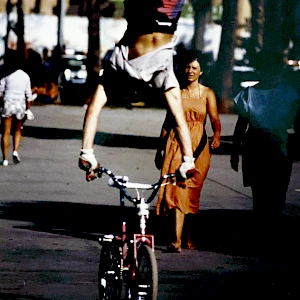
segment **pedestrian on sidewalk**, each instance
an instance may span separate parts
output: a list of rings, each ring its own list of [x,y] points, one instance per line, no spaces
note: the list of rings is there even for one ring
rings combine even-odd
[[[174,35],[184,2],[184,0],[177,0],[171,1],[167,0],[155,1],[125,0],[124,4],[127,29],[122,39],[104,60],[103,65],[103,74],[100,78],[99,84],[91,101],[88,106],[84,121],[82,147],[79,160],[79,167],[88,173],[86,177],[88,181],[94,177],[92,172],[98,165],[93,149],[100,111],[107,101],[107,97],[111,97],[117,93],[127,97],[137,92],[146,93],[149,87],[158,91],[165,97],[170,111],[174,117],[176,125],[176,130],[182,151],[182,161],[179,168],[181,175],[186,178],[186,172],[194,168],[194,161],[189,131],[184,116],[181,100],[179,83],[173,71]]]
[[[5,56],[4,71],[5,76],[0,80],[0,95],[1,125],[2,132],[1,133],[1,146],[3,157],[2,165],[7,167],[8,163],[9,141],[12,132],[13,138],[13,151],[12,158],[14,163],[20,163],[21,159],[18,153],[22,136],[22,127],[25,116],[29,113],[31,117],[32,115],[29,109],[31,105],[32,97],[30,76],[22,70],[20,61],[17,55],[13,50],[9,50],[8,54]]]
[[[203,74],[197,53],[193,51],[189,51],[184,58],[185,62],[184,67],[185,73],[183,85],[181,92],[182,102],[185,116],[191,136],[193,153],[195,160],[195,164],[196,172],[192,178],[186,180],[184,189],[181,185],[166,185],[161,187],[158,198],[156,208],[156,215],[167,215],[174,226],[171,226],[172,231],[169,237],[171,242],[168,247],[170,251],[179,253],[181,252],[183,225],[186,224],[186,245],[188,249],[196,249],[196,244],[195,239],[192,234],[196,227],[195,216],[199,212],[200,198],[200,194],[210,166],[210,158],[211,160],[210,148],[214,149],[220,146],[221,125],[217,108],[216,96],[213,90],[199,82],[199,78]],[[162,127],[159,146],[156,153],[155,162],[157,168],[161,170],[162,175],[175,172],[181,164],[182,154],[176,132],[176,124],[172,115],[168,113]],[[209,116],[213,131],[213,135],[210,147],[208,140],[205,130],[205,126],[207,115]]]
[[[272,227],[284,210],[286,195],[290,179],[292,169],[293,159],[288,151],[288,130],[293,127],[299,108],[299,95],[296,89],[284,78],[283,67],[283,58],[281,54],[273,53],[266,53],[262,52],[259,56],[257,62],[257,68],[260,78],[259,83],[251,87],[248,87],[239,92],[234,99],[235,107],[239,116],[234,130],[232,151],[230,160],[232,169],[238,172],[239,160],[240,152],[242,156],[242,165],[243,185],[246,187],[251,187],[253,200],[253,209],[256,216],[256,220],[268,224]]]

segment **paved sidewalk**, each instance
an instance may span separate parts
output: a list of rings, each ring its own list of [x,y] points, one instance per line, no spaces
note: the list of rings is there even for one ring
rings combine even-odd
[[[112,232],[118,218],[118,192],[107,187],[107,180],[101,179],[89,183],[85,182],[84,175],[77,165],[82,136],[82,123],[85,111],[85,107],[52,105],[36,106],[31,107],[36,119],[26,122],[20,151],[21,163],[17,165],[10,163],[8,167],[0,166],[0,299],[50,299],[97,299],[97,272],[100,248],[96,240],[99,233]],[[276,245],[262,241],[258,242],[253,228],[251,192],[242,186],[242,175],[231,170],[229,162],[230,142],[236,119],[236,115],[221,115],[222,131],[222,145],[220,151],[212,156],[211,167],[202,192],[198,228],[200,246],[198,251],[183,250],[181,254],[165,253],[164,224],[151,213],[148,226],[155,234],[156,253],[159,271],[159,291],[158,300],[191,299],[242,299],[247,296],[280,296],[284,299],[299,299],[297,276],[299,269],[299,249],[297,241],[300,218],[300,163],[295,163],[288,196],[283,225],[278,235]],[[100,162],[117,174],[127,175],[135,181],[152,183],[158,179],[159,174],[154,165],[155,144],[166,112],[160,109],[134,108],[130,110],[105,108],[102,113],[95,142],[95,153]],[[128,215],[135,212],[128,206]],[[208,136],[211,132],[208,125]]]

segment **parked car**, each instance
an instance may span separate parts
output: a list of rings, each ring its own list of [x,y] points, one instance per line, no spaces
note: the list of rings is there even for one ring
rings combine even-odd
[[[81,104],[84,100],[84,85],[87,79],[87,56],[83,53],[77,53],[74,51],[66,50],[66,53],[62,55],[61,73],[59,81],[60,97],[62,103],[67,104]]]
[[[66,83],[79,84],[83,84],[86,82],[87,74],[87,70],[86,66],[87,62],[87,58],[85,54],[79,53],[75,53],[73,54],[66,54],[62,55],[62,66],[61,83],[62,85]]]

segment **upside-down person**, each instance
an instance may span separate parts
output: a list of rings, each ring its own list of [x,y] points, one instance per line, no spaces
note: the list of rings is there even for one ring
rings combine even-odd
[[[87,172],[87,181],[93,178],[93,170],[97,169],[98,163],[93,152],[94,141],[100,112],[107,101],[107,97],[112,95],[120,90],[125,98],[140,87],[146,86],[161,92],[165,97],[168,109],[175,119],[176,129],[183,156],[179,171],[183,178],[187,178],[187,172],[194,169],[194,161],[189,130],[185,118],[181,101],[180,87],[173,70],[174,35],[184,2],[184,0],[150,0],[146,1],[136,0],[125,0],[124,5],[127,28],[123,37],[103,63],[103,72],[99,79],[99,83],[88,107],[84,118],[82,147],[79,160],[79,167]]]

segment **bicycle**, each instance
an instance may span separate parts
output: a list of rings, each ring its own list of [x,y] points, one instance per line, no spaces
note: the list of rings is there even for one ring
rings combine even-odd
[[[149,203],[153,200],[161,186],[172,183],[174,184],[175,173],[165,175],[161,177],[157,183],[151,184],[136,183],[130,182],[128,176],[116,176],[108,169],[101,167],[94,173],[100,178],[104,172],[109,176],[108,185],[120,189],[120,203],[121,207],[125,207],[125,199],[129,200],[137,209],[137,214],[139,217],[139,232],[129,232],[127,226],[126,222],[122,219],[121,231],[121,235],[107,234],[100,235],[99,241],[101,248],[98,276],[99,298],[107,300],[126,298],[124,299],[145,300],[156,300],[158,288],[158,274],[157,263],[154,251],[154,235],[146,233],[146,221],[149,216]],[[140,190],[153,190],[148,199],[141,197]],[[136,189],[136,197],[132,197],[127,190]]]

